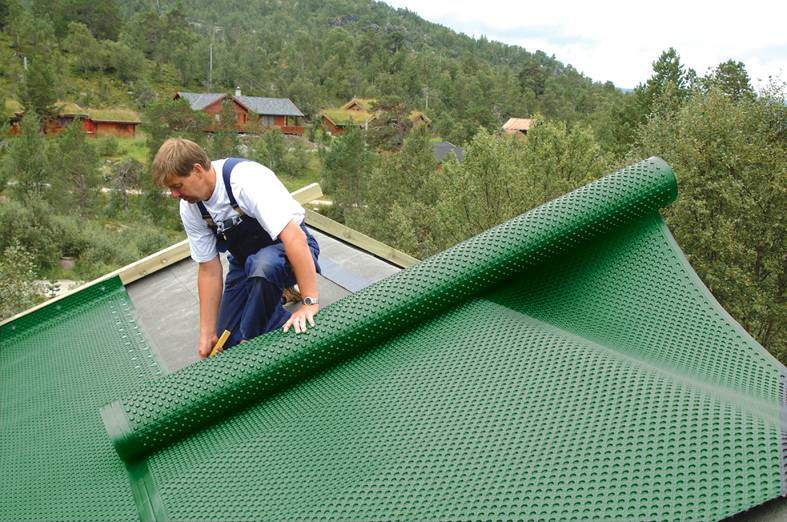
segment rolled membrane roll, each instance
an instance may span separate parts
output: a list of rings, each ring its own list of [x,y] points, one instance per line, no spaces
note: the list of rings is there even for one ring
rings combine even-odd
[[[677,184],[671,168],[660,158],[651,158],[609,175],[523,214],[345,298],[322,310],[317,317],[316,326],[301,334],[273,332],[142,386],[134,394],[105,406],[101,412],[108,433],[119,456],[127,463],[142,459],[155,451],[240,410],[264,400],[274,394],[359,353],[370,349],[428,318],[473,298],[534,267],[572,251],[578,247],[652,213],[674,201],[677,195]]]

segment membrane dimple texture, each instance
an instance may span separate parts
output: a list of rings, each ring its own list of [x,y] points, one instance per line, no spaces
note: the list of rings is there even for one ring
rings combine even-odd
[[[650,159],[603,178],[464,242],[340,301],[320,313],[317,327],[297,336],[275,332],[146,386],[137,393],[121,400],[121,408],[129,429],[113,439],[118,452],[126,461],[138,459],[220,418],[281,390],[303,378],[415,325],[419,322],[542,263],[649,213],[673,200],[677,192],[674,175],[662,160]]]
[[[1,520],[133,520],[135,497],[140,518],[174,520],[717,520],[748,509],[785,492],[783,456],[784,369],[725,313],[692,271],[656,211],[676,197],[675,177],[662,161],[654,159],[623,170],[491,230],[323,310],[316,328],[303,335],[267,335],[168,377],[135,388],[134,384],[157,377],[158,369],[132,317],[130,303],[117,280],[90,289],[0,328],[1,466],[8,483],[0,505]],[[97,405],[125,396],[102,413],[118,454],[130,462],[131,485],[101,428]]]
[[[132,306],[119,281],[109,280],[2,327],[0,337],[0,466],[4,486],[0,501],[0,520],[128,520],[136,518],[137,512],[125,468],[112,447],[97,411],[102,404],[159,375],[159,367],[133,317]]]

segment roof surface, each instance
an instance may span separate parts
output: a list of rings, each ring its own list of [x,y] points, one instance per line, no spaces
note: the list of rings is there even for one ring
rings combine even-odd
[[[442,141],[433,143],[433,153],[438,162],[443,162],[450,153],[453,153],[457,160],[461,163],[464,159],[464,149],[447,141]]]
[[[233,519],[307,520],[390,519],[494,519],[713,520],[728,517],[785,493],[783,433],[785,402],[780,386],[786,370],[729,317],[696,276],[657,212],[677,196],[672,169],[655,158],[607,176],[339,300],[322,310],[309,334],[272,333],[164,376],[124,288],[111,280],[0,327],[1,461],[7,468],[4,496],[0,497],[0,519]]]
[[[185,99],[190,105],[193,110],[201,110],[217,101],[227,96],[223,93],[201,93],[181,92],[177,92],[175,96]]]
[[[521,118],[511,118],[502,126],[503,130],[510,131],[528,131],[532,123],[533,119]]]
[[[110,122],[129,123],[141,123],[139,115],[136,111],[125,109],[88,109],[88,117],[94,121]]]
[[[363,125],[374,118],[374,115],[369,112],[343,109],[325,109],[320,113],[330,120],[334,124],[338,126],[357,125]]]
[[[195,350],[198,339],[198,331],[194,327],[199,321],[196,263],[187,258],[174,265],[131,283],[126,289],[136,312],[137,321],[161,363],[170,371],[174,371],[199,360]],[[318,278],[318,289],[322,306],[327,306],[348,294],[357,291],[399,271],[398,268],[316,230],[310,227],[310,232],[318,241],[321,251],[319,259],[321,274]],[[226,256],[222,255],[222,264],[226,275],[228,268]]]
[[[350,107],[357,106],[362,110],[367,112],[371,112],[376,101],[376,99],[370,98],[362,98],[354,97],[349,101],[340,107],[343,109],[350,110]]]
[[[291,100],[286,98],[279,98],[257,97],[241,95],[242,96],[234,96],[235,99],[248,109],[260,115],[272,115],[300,117],[304,116]]]

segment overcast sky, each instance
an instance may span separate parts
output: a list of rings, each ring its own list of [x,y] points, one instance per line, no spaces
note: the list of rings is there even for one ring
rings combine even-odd
[[[595,81],[612,81],[617,87],[632,88],[648,79],[652,73],[652,64],[669,46],[676,49],[684,65],[703,75],[711,68],[728,59],[744,62],[755,87],[764,86],[769,75],[787,82],[787,2],[780,0],[715,1],[667,0],[648,2],[601,0],[575,2],[551,0],[533,1],[515,0],[383,0],[394,7],[405,7],[426,19],[474,37],[485,35],[488,39],[521,46],[530,51],[540,50],[575,68]]]

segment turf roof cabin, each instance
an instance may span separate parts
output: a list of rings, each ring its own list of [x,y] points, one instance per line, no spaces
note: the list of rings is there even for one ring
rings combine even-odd
[[[223,93],[201,93],[177,92],[174,99],[185,99],[194,111],[201,111],[213,115],[214,125],[220,121],[222,108],[224,103],[231,103],[236,115],[236,129],[241,132],[249,132],[265,128],[277,128],[284,134],[301,136],[304,132],[303,121],[304,115],[296,105],[288,98],[275,98],[248,96],[242,95],[240,89],[236,89],[235,95],[230,97]]]
[[[360,98],[354,97],[349,101],[339,108],[330,108],[322,110],[320,114],[320,120],[323,127],[334,136],[339,136],[349,128],[352,127],[367,129],[370,122],[376,118],[378,112],[375,108],[375,99]],[[431,126],[431,120],[423,113],[415,110],[410,112],[409,117],[410,121],[415,125],[420,124]]]
[[[81,121],[84,129],[88,136],[105,135],[113,135],[123,137],[133,137],[136,133],[137,126],[141,123],[138,113],[128,109],[85,109],[72,102],[57,102],[58,111],[57,116],[48,120],[45,126],[45,133],[50,134],[56,134],[67,127],[76,120]],[[19,133],[18,123],[24,115],[24,111],[21,105],[15,100],[6,99],[4,105],[5,111],[4,115],[11,124],[10,134],[15,135]]]

